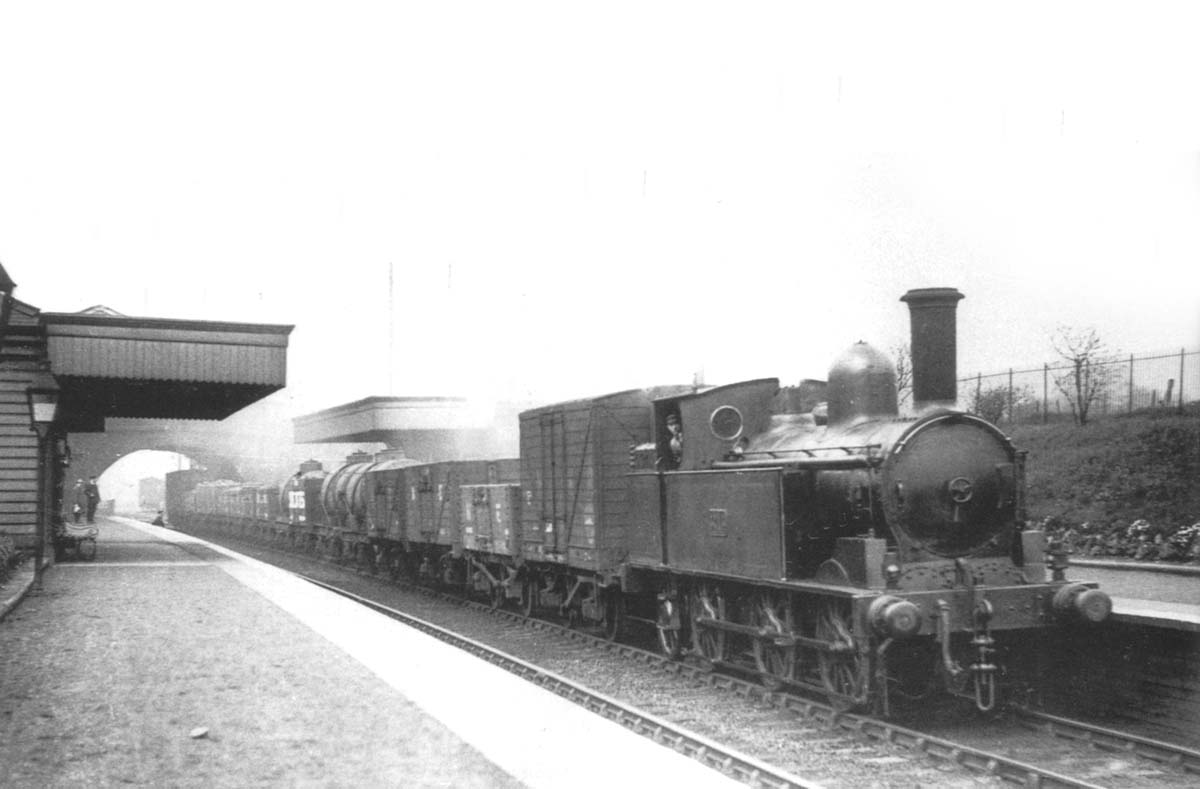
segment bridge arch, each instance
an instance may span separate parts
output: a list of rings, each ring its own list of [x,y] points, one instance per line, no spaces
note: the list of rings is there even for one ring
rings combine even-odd
[[[181,439],[161,431],[133,432],[114,430],[102,433],[75,434],[70,437],[71,464],[67,474],[74,478],[100,477],[121,460],[143,451],[168,452],[188,458],[192,467],[206,468],[219,477],[237,479],[244,475],[237,460],[231,453],[214,448],[214,441]]]

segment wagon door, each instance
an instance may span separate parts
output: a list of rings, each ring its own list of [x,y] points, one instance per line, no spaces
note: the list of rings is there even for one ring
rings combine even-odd
[[[437,507],[432,467],[426,466],[421,468],[410,482],[410,528],[409,532],[410,538],[417,542],[432,543],[436,534],[437,522]]]
[[[520,486],[515,484],[489,484],[463,487],[460,492],[463,520],[463,540],[466,549],[506,556],[516,556],[520,546],[518,538],[521,506]]]
[[[579,422],[587,422],[587,409],[580,407],[568,407],[549,410],[536,415],[536,429],[528,442],[529,457],[523,460],[532,473],[533,483],[526,499],[528,510],[524,529],[525,553],[529,557],[562,561],[567,553],[569,534],[572,525],[574,485],[572,475],[581,460],[572,449]]]
[[[542,551],[556,557],[565,551],[566,545],[559,545],[567,519],[567,490],[569,477],[566,414],[560,410],[542,415],[541,421],[541,476],[546,482],[542,487],[543,497],[541,503],[543,527]]]
[[[406,513],[408,500],[407,475],[403,469],[399,469],[387,475],[385,485],[385,507],[384,520],[387,537],[394,540],[405,540]]]
[[[457,548],[461,548],[461,539],[458,533],[458,514],[456,506],[456,497],[459,480],[458,468],[453,465],[446,465],[438,468],[435,475],[434,496],[435,516],[437,532],[436,543],[443,545],[449,545]]]
[[[490,485],[464,485],[460,490],[460,498],[462,509],[462,536],[463,546],[465,550],[487,553],[492,551],[492,536],[493,528],[490,489]]]

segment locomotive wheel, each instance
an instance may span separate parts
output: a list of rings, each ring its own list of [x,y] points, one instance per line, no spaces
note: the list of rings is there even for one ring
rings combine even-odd
[[[786,683],[796,680],[796,647],[779,647],[756,637],[753,641],[753,653],[763,686],[771,690],[780,690]],[[780,617],[770,595],[765,594],[756,599],[755,618],[755,625],[766,629],[769,634],[778,635],[789,629],[784,623],[787,619]]]
[[[832,643],[843,648],[836,652],[818,651],[818,663],[822,681],[829,694],[830,704],[840,710],[860,709],[866,706],[865,695],[868,665],[865,656],[859,651],[852,633],[848,614],[835,604],[824,605],[818,616],[815,638]]]
[[[670,624],[675,615],[676,602],[668,598],[659,601],[658,605],[657,620],[658,624],[656,628],[660,646],[665,656],[671,660],[678,660],[682,653],[680,631],[673,628]],[[678,618],[682,621],[682,615]]]
[[[719,620],[725,619],[725,601],[719,590],[703,587],[690,595],[689,608],[692,618],[692,626],[691,630],[693,649],[704,661],[707,668],[711,669],[713,663],[724,659],[726,654],[726,631],[701,626],[695,622],[700,618],[709,618]]]

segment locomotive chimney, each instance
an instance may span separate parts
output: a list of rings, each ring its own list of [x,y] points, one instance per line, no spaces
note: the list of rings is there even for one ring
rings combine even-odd
[[[918,412],[931,406],[954,407],[957,398],[956,349],[956,316],[957,302],[965,297],[956,288],[923,288],[908,291],[900,300],[909,304],[911,323],[911,365],[914,406]]]

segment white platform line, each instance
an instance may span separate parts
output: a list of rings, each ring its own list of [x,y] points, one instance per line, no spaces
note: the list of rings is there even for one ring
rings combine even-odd
[[[83,561],[81,562],[61,562],[55,563],[54,568],[125,567],[209,567],[214,566],[212,562],[196,561],[165,561],[95,562]]]

